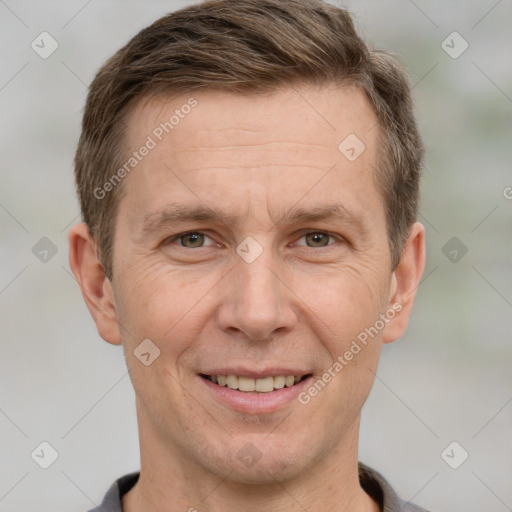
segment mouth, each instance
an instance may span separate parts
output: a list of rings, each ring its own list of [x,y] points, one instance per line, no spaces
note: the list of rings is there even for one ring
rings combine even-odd
[[[220,387],[226,387],[233,390],[251,394],[258,394],[269,393],[286,388],[294,387],[311,376],[311,374],[299,375],[286,375],[266,376],[258,378],[254,378],[245,376],[229,375],[215,375],[199,374],[203,379],[207,380]]]
[[[313,374],[297,368],[269,368],[258,370],[250,369],[242,368],[220,368],[208,370],[197,374],[198,380],[204,384],[201,388],[208,400],[212,399],[220,405],[238,413],[243,413],[247,415],[266,415],[275,413],[285,408],[293,407],[297,402],[297,397],[310,383],[313,378]]]

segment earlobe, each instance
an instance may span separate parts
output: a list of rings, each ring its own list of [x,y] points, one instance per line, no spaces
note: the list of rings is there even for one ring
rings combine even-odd
[[[404,246],[399,263],[394,271],[391,279],[389,307],[392,307],[399,312],[394,317],[386,326],[383,332],[383,342],[388,343],[394,341],[402,336],[405,332],[412,309],[417,288],[419,284],[424,270],[426,253],[425,248],[425,231],[424,227],[421,223],[417,222],[410,227],[409,236]]]
[[[95,322],[99,334],[105,341],[117,345],[122,343],[117,317],[112,285],[110,281],[105,274],[103,266],[97,256],[96,244],[91,235],[88,226],[84,223],[80,223],[73,226],[69,233],[69,261],[70,267],[80,287],[85,302]]]

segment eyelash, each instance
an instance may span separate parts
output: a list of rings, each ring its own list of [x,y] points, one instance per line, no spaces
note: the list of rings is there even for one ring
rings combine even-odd
[[[172,236],[164,241],[164,245],[170,245],[176,241],[188,235],[195,234],[201,234],[208,238],[213,239],[201,231],[190,231],[182,233]],[[344,242],[344,239],[323,231],[318,231],[313,230],[302,233],[301,238],[311,234],[318,234],[325,235],[331,238],[340,242]],[[312,249],[319,248],[327,248],[335,244],[331,243],[326,246],[313,247],[304,245],[303,247]],[[182,245],[178,246],[187,249],[201,249],[209,246],[205,246],[194,248],[189,248]]]

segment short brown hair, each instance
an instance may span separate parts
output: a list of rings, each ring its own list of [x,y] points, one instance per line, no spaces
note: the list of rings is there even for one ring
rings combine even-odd
[[[107,277],[113,278],[112,257],[115,221],[122,188],[119,184],[105,199],[98,199],[95,191],[108,181],[125,159],[125,122],[127,115],[139,100],[158,94],[180,94],[203,88],[251,94],[269,92],[288,85],[355,85],[366,93],[379,121],[381,135],[379,164],[374,176],[385,201],[389,244],[393,270],[398,263],[411,224],[416,220],[419,198],[419,184],[424,147],[416,125],[407,75],[395,57],[389,53],[369,48],[358,35],[348,11],[319,0],[207,0],[166,15],[138,33],[102,66],[90,86],[82,123],[82,131],[75,158],[75,175],[82,216],[96,242]]]

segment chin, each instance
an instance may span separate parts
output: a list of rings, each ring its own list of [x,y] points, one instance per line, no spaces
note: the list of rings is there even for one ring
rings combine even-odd
[[[274,455],[270,460],[267,455],[267,460],[263,460],[263,458],[251,467],[246,467],[237,460],[230,463],[230,472],[227,480],[237,483],[262,486],[279,484],[296,479],[301,473],[305,472],[308,468],[307,464],[302,464],[300,460],[296,457],[288,458],[280,458]]]
[[[273,485],[293,480],[311,468],[316,459],[320,460],[325,453],[321,446],[315,446],[310,435],[306,445],[303,439],[299,440],[289,436],[278,436],[272,440],[267,433],[259,435],[236,436],[228,446],[218,447],[212,450],[205,465],[209,471],[215,473],[229,481],[241,484],[264,485]]]

